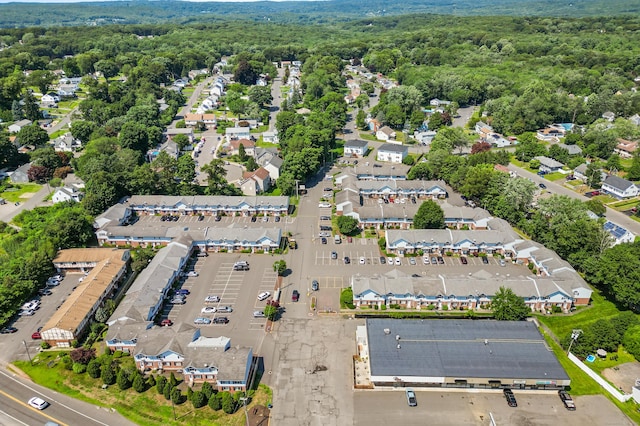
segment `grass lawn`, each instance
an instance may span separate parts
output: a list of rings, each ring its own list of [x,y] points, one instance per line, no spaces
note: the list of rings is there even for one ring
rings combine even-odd
[[[528,163],[523,162],[518,160],[514,157],[512,157],[510,161],[511,163],[518,167],[522,168],[526,168],[528,164]]]
[[[609,204],[608,207],[612,208],[618,211],[625,211],[637,206],[640,204],[640,200],[636,198],[633,199],[620,201]]]
[[[268,125],[264,125],[252,130],[251,128],[250,133],[260,133],[268,131]]]
[[[555,181],[563,179],[567,176],[566,175],[562,173],[558,172],[553,172],[555,173],[550,173],[545,175],[544,178],[547,180],[551,181]]]
[[[612,203],[617,201],[617,199],[608,195],[603,194],[594,197],[592,198],[600,201],[604,204]]]
[[[577,187],[584,184],[583,183],[581,180],[577,179],[574,180],[568,181],[567,180],[566,185],[568,185],[573,187]]]
[[[267,142],[263,142],[262,135],[259,140],[256,143],[256,147],[267,148],[276,148],[280,145],[276,144]]]
[[[593,292],[591,305],[571,315],[541,315],[537,316],[538,320],[547,326],[555,334],[558,339],[562,339],[574,329],[584,328],[588,324],[592,323],[600,319],[605,319],[613,317],[620,313],[615,304],[607,300],[596,290]]]
[[[360,132],[359,135],[360,138],[364,140],[373,141],[378,141],[377,138],[369,133]]]
[[[125,417],[139,425],[157,426],[164,425],[217,425],[240,426],[245,424],[245,414],[242,408],[231,415],[226,415],[222,410],[214,411],[207,406],[195,410],[189,401],[175,406],[175,412],[178,419],[174,420],[172,404],[162,396],[158,394],[155,388],[148,389],[142,393],[138,393],[132,389],[122,390],[116,385],[110,386],[106,389],[102,389],[102,381],[98,379],[93,379],[86,374],[77,374],[65,369],[60,361],[58,350],[41,353],[35,357],[33,365],[26,361],[20,361],[13,364],[29,375],[34,382],[66,395],[100,406],[112,407]],[[250,410],[254,405],[265,405],[272,402],[272,394],[270,389],[264,385],[260,385],[247,408]],[[132,364],[133,360],[130,356],[119,359],[124,364]],[[186,385],[179,385],[186,396]]]
[[[25,184],[13,184],[13,187],[9,188],[4,192],[0,193],[0,198],[3,198],[9,202],[16,203],[14,202],[22,201],[28,197],[23,198],[22,196],[25,194],[38,192],[42,186],[34,183],[27,183]]]

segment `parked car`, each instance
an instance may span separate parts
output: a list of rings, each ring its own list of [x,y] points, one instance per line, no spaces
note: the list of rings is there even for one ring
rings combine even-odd
[[[6,327],[0,330],[0,334],[12,334],[17,332],[18,330],[17,328],[13,327]]]
[[[35,331],[37,332],[32,333],[31,337],[33,340],[37,340],[41,339],[41,333],[39,331]]]
[[[275,216],[275,222],[280,222],[281,219],[280,216]]]
[[[208,318],[203,317],[199,317],[194,319],[194,324],[211,324],[211,320]]]
[[[215,307],[208,306],[202,308],[201,311],[202,314],[212,314],[217,312],[217,308]]]
[[[257,217],[256,216],[252,216],[251,218],[251,222],[255,222],[257,221]]]
[[[32,397],[28,402],[29,405],[39,410],[42,410],[48,407],[50,404],[46,401],[38,397]]]
[[[261,292],[257,297],[259,301],[262,301],[266,299],[270,296],[270,292]]]
[[[230,320],[226,317],[215,317],[213,321],[214,324],[227,324],[229,321]]]
[[[468,261],[466,257],[462,256],[460,259],[462,264],[466,265],[467,263],[468,265]]]
[[[180,304],[185,304],[186,302],[185,298],[175,297],[168,302],[171,304],[177,304],[182,305]]]
[[[210,295],[205,298],[205,302],[211,303],[220,302],[220,297],[218,296]]]
[[[489,264],[489,261],[487,256],[482,256],[482,260],[483,264]]]
[[[426,265],[430,263],[429,260],[430,259],[426,256],[424,256],[423,259],[423,264]]]
[[[439,264],[443,264],[445,263],[443,257],[439,256],[437,259],[437,260]]]
[[[46,288],[38,291],[38,294],[42,296],[47,296],[53,294],[51,290]]]
[[[331,204],[326,202],[323,202],[319,203],[319,208],[331,208]]]
[[[433,263],[434,265],[437,264],[437,259],[434,255],[433,258],[432,256],[430,260],[432,265]]]
[[[331,259],[337,259],[337,253],[336,251],[332,251],[331,254]]]
[[[400,258],[398,257],[396,257],[394,261],[395,265],[398,266],[402,264],[400,263],[402,263]]]
[[[298,302],[299,300],[300,292],[299,294],[298,290],[293,290],[292,295],[292,302]]]
[[[558,390],[558,394],[564,405],[567,410],[574,411],[576,410],[575,404],[572,398],[569,393],[563,390]]]
[[[413,407],[417,406],[417,399],[415,393],[412,388],[406,388],[405,392],[406,392],[407,401],[409,406]]]
[[[389,257],[387,259],[387,264],[391,265],[392,266],[394,265],[394,261],[393,258]]]
[[[504,389],[503,392],[509,406],[512,407],[517,407],[517,402],[515,397],[511,389]]]
[[[540,183],[539,186],[541,189],[545,189],[547,188],[545,184],[544,183]]]
[[[344,264],[350,264],[350,258],[347,256],[345,256],[343,260],[344,260]]]
[[[162,320],[161,320],[159,325],[164,327],[167,326],[171,326],[173,325],[173,321],[169,319],[164,319]]]
[[[264,312],[260,310],[253,312],[253,317],[256,318],[264,318],[265,316]]]
[[[195,271],[188,271],[185,275],[188,277],[195,277],[199,276],[199,273]]]
[[[359,262],[362,265],[366,263],[365,257],[360,257]]]
[[[318,291],[319,289],[319,284],[317,280],[313,280],[312,283],[312,287],[311,285],[312,291]]]
[[[217,308],[217,312],[222,312],[229,313],[233,312],[233,311],[232,307],[228,306],[221,306]]]
[[[410,259],[409,257],[409,263],[412,265],[416,265],[416,261],[415,258],[411,257]]]
[[[327,239],[324,237],[321,238],[321,243],[323,244],[327,244]]]
[[[191,292],[187,289],[179,289],[174,293],[177,295],[189,295],[190,293]]]
[[[380,264],[385,264],[386,262],[386,258],[382,256],[378,259],[380,260]]]
[[[35,314],[35,310],[29,309],[27,310],[22,310],[17,314],[20,316],[32,316]]]

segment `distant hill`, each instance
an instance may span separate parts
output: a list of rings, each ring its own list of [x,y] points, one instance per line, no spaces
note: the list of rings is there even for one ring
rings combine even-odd
[[[538,16],[561,17],[607,16],[640,13],[640,3],[636,0],[433,0],[353,0],[266,2],[187,2],[172,0],[154,1],[112,1],[65,4],[61,3],[16,3],[0,4],[0,28],[10,28],[32,26],[65,26],[160,23],[170,21],[181,23],[210,22],[218,20],[240,19],[281,23],[324,23],[365,18],[369,16],[389,16],[422,13],[463,16],[482,15]]]

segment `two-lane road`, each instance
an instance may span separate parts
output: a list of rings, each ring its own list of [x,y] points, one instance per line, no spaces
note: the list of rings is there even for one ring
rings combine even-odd
[[[589,200],[589,198],[575,192],[565,186],[552,181],[547,180],[535,174],[509,163],[509,170],[516,172],[519,176],[530,179],[538,185],[543,182],[549,191],[556,194],[565,195],[583,201],[583,202]],[[636,235],[640,235],[640,223],[635,221],[624,214],[613,209],[607,208],[605,216],[607,219],[627,229]]]
[[[15,375],[0,370],[0,425],[43,425],[49,420],[62,426],[67,425],[72,426],[77,425],[90,426],[135,425],[117,413],[107,408],[100,407],[76,400],[66,396],[34,384]],[[26,401],[35,396],[39,397],[49,402],[50,406],[43,410],[38,410],[28,405]]]

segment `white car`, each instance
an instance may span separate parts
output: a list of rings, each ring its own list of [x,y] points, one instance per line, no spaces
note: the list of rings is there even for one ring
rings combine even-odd
[[[257,296],[258,300],[262,301],[266,299],[270,296],[270,292],[262,292]]]
[[[427,265],[427,264],[431,263],[429,262],[429,258],[425,256],[424,258],[423,256],[423,264]]]
[[[401,265],[401,261],[400,258],[396,257],[394,262],[396,263],[394,264],[398,266]]]
[[[221,312],[229,313],[233,312],[233,308],[229,306],[221,306],[217,308],[217,312],[223,313]]]
[[[217,296],[210,295],[205,298],[205,302],[213,303],[216,302],[220,302],[220,298],[221,297]]]
[[[29,310],[21,310],[18,315],[21,316],[32,316],[35,314],[35,310],[31,309],[27,309]]]
[[[319,208],[331,208],[332,205],[330,203],[322,202],[324,203],[319,203]]]
[[[217,311],[216,307],[204,307],[201,309],[201,313],[204,314],[209,314],[216,313]]]
[[[393,258],[389,257],[387,259],[387,264],[391,266],[395,265],[394,264],[394,262]]]
[[[185,275],[189,277],[197,277],[199,275],[198,272],[194,271],[188,271]]]
[[[360,257],[359,262],[361,264],[365,264],[366,262],[365,257]]]
[[[259,310],[258,311],[254,311],[253,316],[255,318],[264,318],[265,316],[264,312]]]
[[[211,324],[211,319],[202,317],[199,317],[194,319],[194,324]]]
[[[42,410],[48,407],[50,404],[46,401],[42,399],[37,397],[32,397],[28,402],[29,405],[39,410]]]

